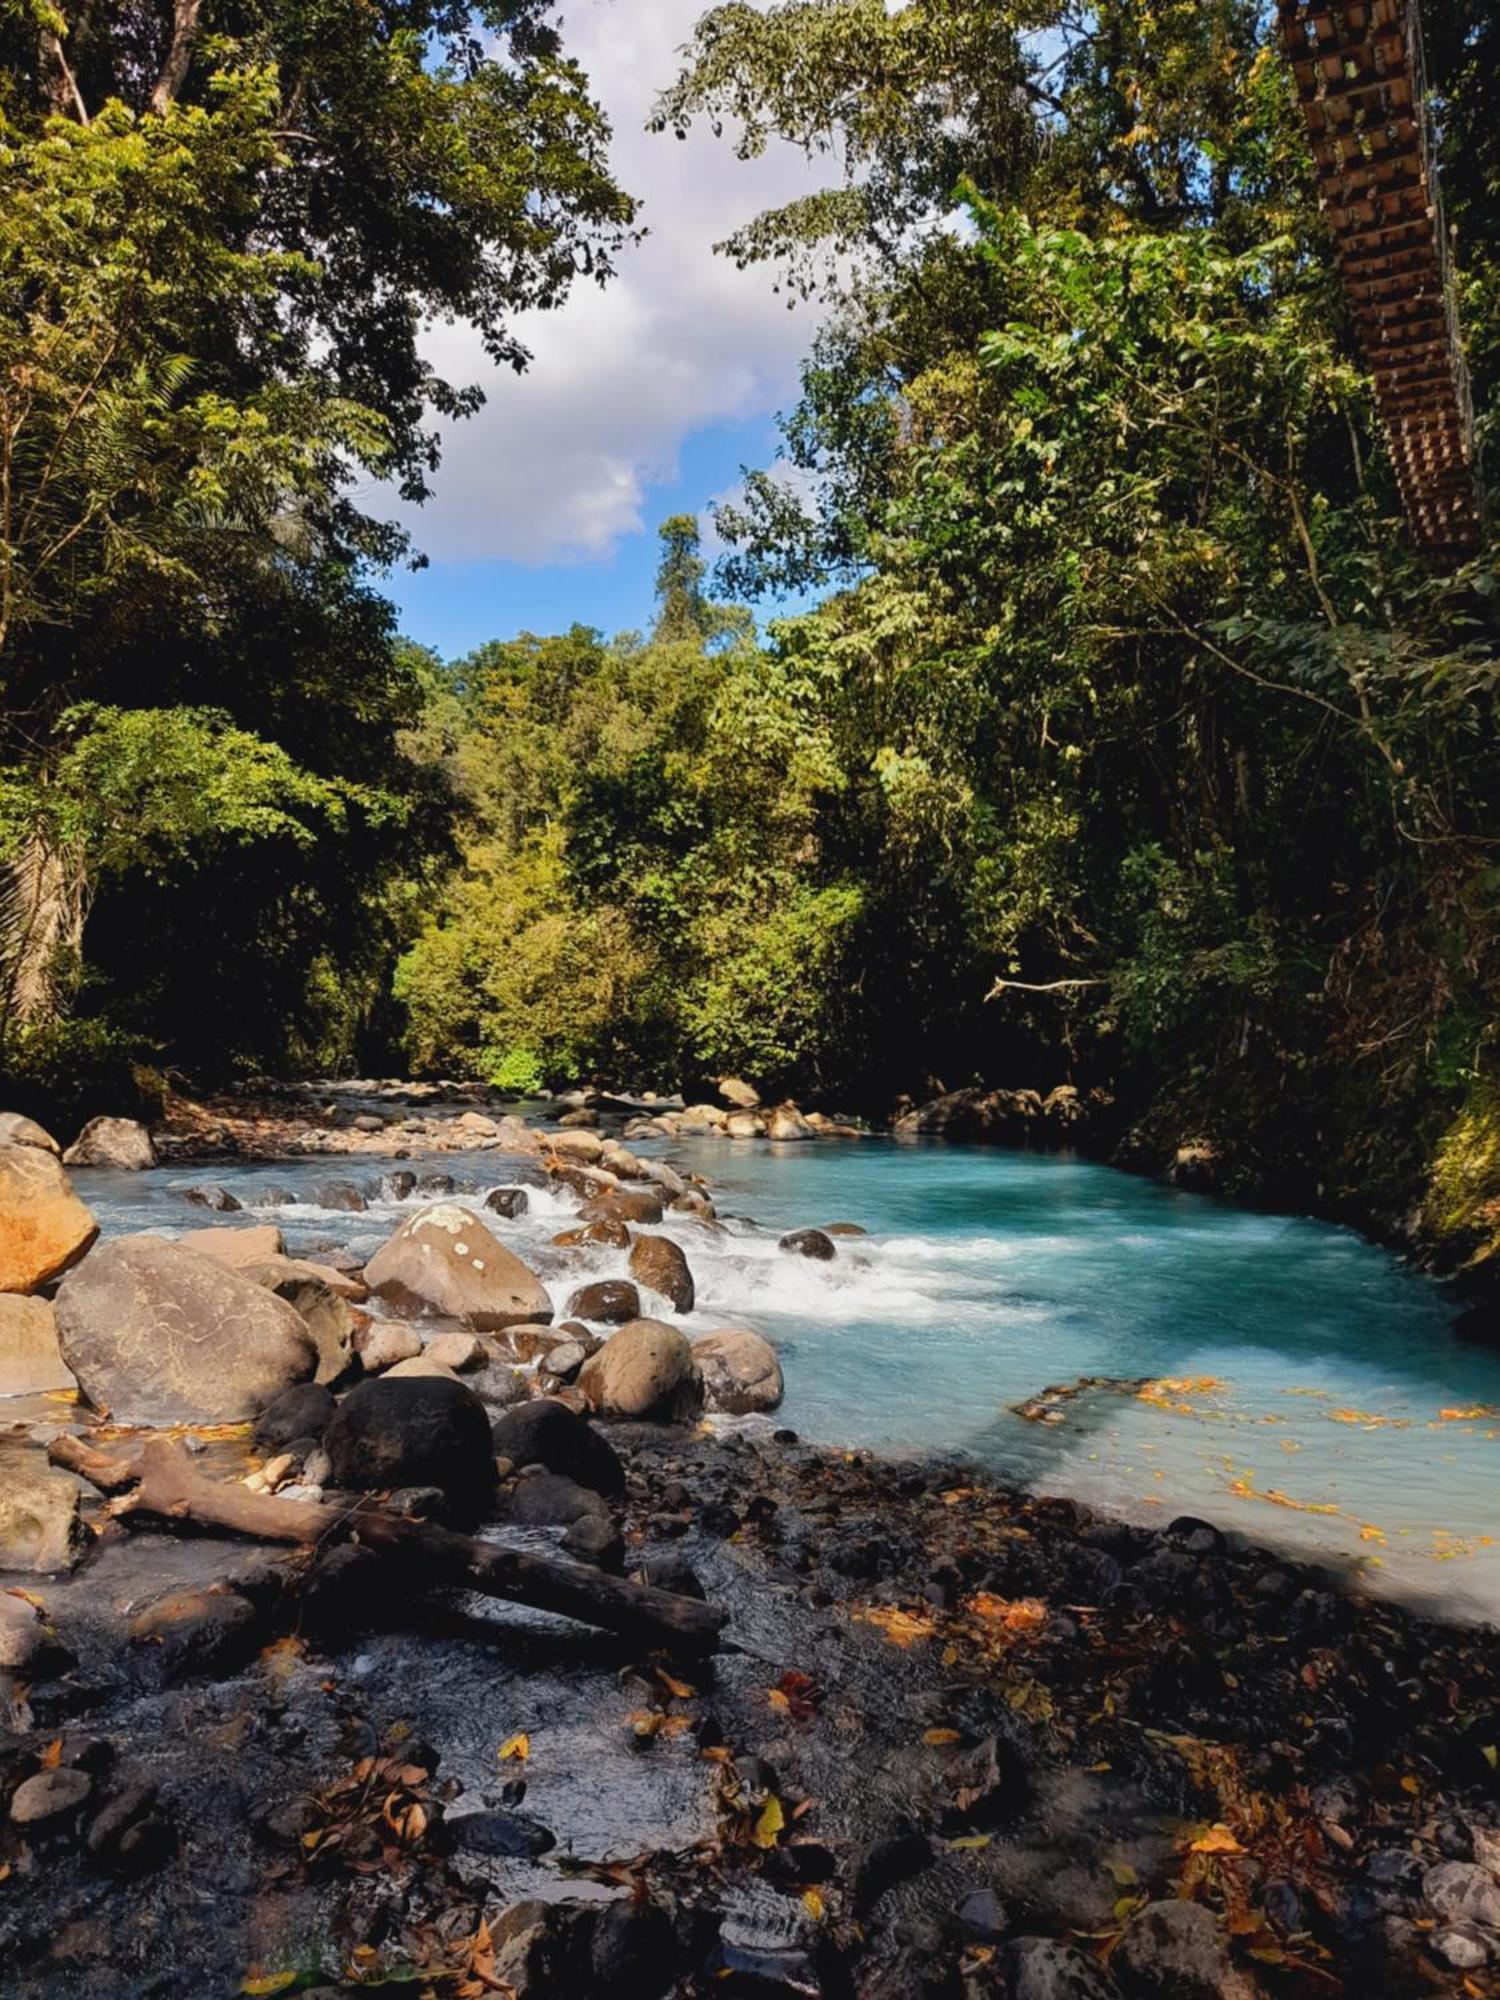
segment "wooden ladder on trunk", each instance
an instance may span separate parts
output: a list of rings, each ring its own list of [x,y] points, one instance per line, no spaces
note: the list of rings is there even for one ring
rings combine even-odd
[[[1478,550],[1483,532],[1472,410],[1427,115],[1428,102],[1417,0],[1278,0],[1280,28],[1311,137],[1322,208],[1335,238],[1344,283],[1390,445],[1403,505],[1418,547],[1439,561],[1456,562]]]

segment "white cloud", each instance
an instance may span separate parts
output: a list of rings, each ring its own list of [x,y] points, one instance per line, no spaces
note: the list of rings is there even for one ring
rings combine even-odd
[[[482,383],[488,400],[478,416],[447,428],[433,499],[407,517],[419,545],[439,560],[506,559],[537,563],[601,558],[619,537],[643,528],[646,486],[674,477],[679,449],[690,433],[714,422],[750,418],[786,405],[814,325],[810,311],[788,312],[765,267],[740,272],[711,248],[749,215],[820,184],[819,169],[785,146],[749,163],[735,160],[730,144],[701,128],[683,142],[643,130],[657,92],[675,76],[677,56],[706,0],[572,0],[563,9],[565,43],[588,73],[615,127],[612,158],[617,180],[642,201],[648,240],[622,255],[619,273],[604,290],[583,284],[557,313],[527,315],[518,326],[535,359],[524,376],[492,367],[469,327],[435,327],[426,346],[434,365],[451,380]]]

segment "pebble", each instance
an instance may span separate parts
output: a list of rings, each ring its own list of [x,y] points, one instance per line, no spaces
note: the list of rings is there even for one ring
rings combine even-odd
[[[11,1800],[10,1817],[16,1826],[43,1828],[75,1813],[90,1799],[94,1783],[86,1771],[60,1766],[33,1775],[22,1782]]]

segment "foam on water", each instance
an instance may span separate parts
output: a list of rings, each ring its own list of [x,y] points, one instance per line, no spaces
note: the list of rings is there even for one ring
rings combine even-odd
[[[788,1387],[784,1421],[825,1442],[967,1454],[1013,1477],[1153,1520],[1193,1511],[1298,1551],[1363,1566],[1370,1584],[1467,1612],[1500,1615],[1500,1527],[1493,1500],[1500,1463],[1500,1358],[1452,1336],[1453,1300],[1354,1233],[1294,1218],[1251,1214],[1079,1161],[943,1146],[900,1147],[888,1142],[740,1145],[703,1140],[659,1148],[712,1179],[724,1227],[673,1216],[662,1226],[685,1250],[699,1291],[689,1334],[732,1322],[760,1327],[782,1352]],[[220,1181],[246,1205],[243,1221],[276,1221],[294,1252],[340,1243],[365,1256],[431,1195],[377,1193],[383,1163],[325,1160],[90,1178],[84,1192],[108,1232],[151,1227],[172,1234],[221,1220],[182,1201],[194,1180]],[[529,1211],[513,1221],[481,1209],[485,1223],[541,1276],[559,1317],[579,1282],[626,1273],[626,1254],[597,1245],[564,1251],[551,1244],[580,1206],[568,1189],[528,1187]],[[372,1189],[367,1211],[257,1204],[272,1185],[309,1196],[318,1183],[344,1177]],[[862,1224],[868,1235],[840,1238],[833,1263],[790,1256],[776,1242],[785,1229],[842,1220]],[[509,1184],[504,1161],[476,1152],[411,1165],[449,1173],[476,1207],[489,1187]],[[1078,1377],[1104,1378],[1065,1403],[1057,1426],[1025,1421],[1013,1406]]]

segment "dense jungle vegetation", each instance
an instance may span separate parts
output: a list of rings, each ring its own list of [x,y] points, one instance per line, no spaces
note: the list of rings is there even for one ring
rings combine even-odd
[[[827,192],[747,221],[723,249],[802,300],[814,333],[781,464],[752,474],[716,523],[723,552],[710,578],[691,519],[667,522],[654,625],[645,635],[519,635],[447,664],[394,637],[377,570],[402,552],[349,498],[357,468],[419,490],[435,470],[430,421],[467,397],[423,371],[415,327],[428,310],[465,313],[518,365],[507,316],[628,254],[632,204],[610,181],[604,124],[537,4],[271,0],[197,9],[7,0],[0,54],[0,441],[6,565],[0,581],[0,846],[8,862],[7,1059],[44,1094],[117,1059],[197,1070],[347,1062],[478,1071],[518,1090],[588,1074],[662,1088],[741,1068],[768,1088],[864,1106],[971,1082],[1107,1085],[1144,1160],[1194,1138],[1218,1148],[1224,1184],[1386,1221],[1425,1199],[1430,1233],[1480,1249],[1500,1217],[1500,787],[1494,551],[1450,574],[1412,554],[1348,320],[1271,11],[1254,0],[1032,0],[808,0],[711,8],[658,107],[662,138],[706,120],[749,156],[782,137],[828,160]],[[1481,436],[1492,428],[1500,349],[1500,13],[1491,0],[1428,0],[1427,53]],[[757,625],[753,609],[792,599],[815,608]]]

